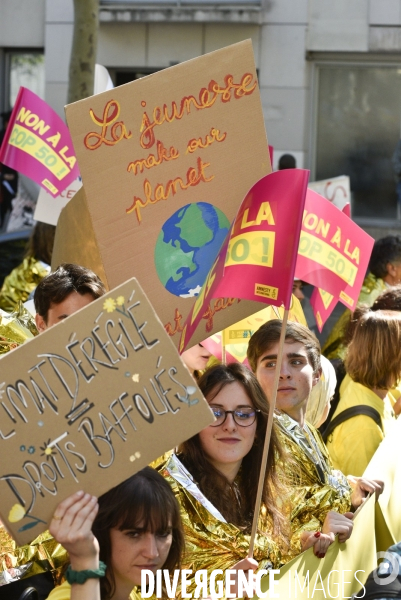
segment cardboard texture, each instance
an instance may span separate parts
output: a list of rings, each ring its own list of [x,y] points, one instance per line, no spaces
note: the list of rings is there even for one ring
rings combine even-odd
[[[52,272],[62,263],[67,262],[79,264],[94,271],[100,277],[107,289],[110,289],[101,259],[88,208],[85,193],[82,186],[74,196],[62,210],[59,219],[56,230],[54,245],[52,256]]]
[[[20,545],[27,543],[48,527],[55,508],[61,500],[80,488],[98,496],[121,482],[176,445],[194,435],[213,421],[212,413],[153,310],[136,279],[132,279],[5,356],[1,360],[0,396],[1,400],[0,471],[1,520]]]
[[[217,254],[241,202],[253,184],[271,171],[268,147],[251,43],[248,40],[159,72],[139,80],[67,106],[66,115],[82,176],[92,226],[110,289],[133,275],[139,279],[167,330],[178,347],[182,326]],[[214,301],[195,342],[260,309],[256,302],[220,301]],[[55,250],[59,260],[71,261],[72,245],[64,241],[64,251]],[[59,222],[67,228],[63,210]],[[85,244],[87,231],[78,245]]]

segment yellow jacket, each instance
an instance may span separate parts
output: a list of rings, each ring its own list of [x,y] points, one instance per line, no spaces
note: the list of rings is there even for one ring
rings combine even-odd
[[[382,400],[373,391],[362,385],[353,381],[348,375],[340,389],[340,400],[333,417],[334,418],[348,408],[363,404],[372,407],[378,411],[381,417],[383,428],[383,432],[372,418],[364,415],[359,415],[348,420],[338,426],[328,438],[327,445],[334,467],[339,469],[347,475],[362,476],[373,455],[394,421],[395,417],[392,407],[394,400],[390,393]]]

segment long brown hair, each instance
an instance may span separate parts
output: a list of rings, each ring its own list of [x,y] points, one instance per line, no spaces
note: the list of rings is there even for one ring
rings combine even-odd
[[[99,498],[99,510],[92,527],[93,533],[99,542],[100,550],[100,560],[106,563],[107,567],[106,577],[100,578],[101,594],[102,600],[109,600],[115,592],[115,579],[113,571],[111,558],[112,552],[110,536],[110,529],[115,528],[122,530],[139,528],[153,532],[166,531],[172,528],[172,544],[166,561],[163,567],[173,574],[174,569],[179,569],[184,548],[184,538],[179,506],[169,485],[162,476],[150,467],[146,467]]]
[[[344,343],[348,346],[352,339],[356,325],[362,316],[370,311],[375,312],[379,310],[401,312],[401,285],[396,285],[387,289],[378,296],[371,307],[363,304],[358,306],[353,313],[348,324],[344,337]]]
[[[250,451],[242,460],[238,486],[239,500],[236,496],[236,491],[227,479],[209,461],[202,448],[198,434],[179,446],[180,457],[195,479],[201,490],[228,522],[232,523],[249,533],[252,523],[269,409],[266,397],[256,378],[250,370],[241,364],[234,363],[227,365],[217,365],[206,370],[198,382],[200,388],[206,398],[210,401],[226,386],[236,382],[240,384],[256,409],[260,410],[257,417],[257,425],[254,442]],[[274,533],[286,541],[288,534],[288,519],[284,514],[279,498],[284,498],[288,490],[278,476],[277,469],[277,461],[283,458],[283,452],[273,428],[267,463],[265,482],[262,499],[270,516]]]
[[[375,388],[387,390],[395,386],[401,375],[401,314],[396,311],[387,311],[381,310],[373,311],[369,310],[360,317],[355,326],[353,336],[348,348],[345,363],[346,371],[354,381],[371,389]]]

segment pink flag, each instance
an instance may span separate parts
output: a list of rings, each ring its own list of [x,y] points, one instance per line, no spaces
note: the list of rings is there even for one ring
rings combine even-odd
[[[321,332],[325,323],[334,309],[339,299],[340,298],[334,298],[334,296],[323,290],[321,288],[315,287],[310,298],[310,302],[316,321],[319,331]]]
[[[210,271],[184,326],[180,343],[180,351],[184,350],[196,329],[198,324],[207,308],[211,298],[218,297],[240,298],[257,301],[276,306],[290,307],[294,273],[309,171],[298,169],[289,169],[273,173],[262,178],[250,189],[242,203],[223,245]]]
[[[324,290],[353,310],[357,302],[362,284],[365,276],[374,242],[374,240],[346,215],[324,197],[309,189],[307,193],[295,275],[298,278]]]
[[[347,217],[351,218],[351,207],[350,203],[347,203],[342,209],[342,211]]]
[[[324,325],[340,299],[333,296],[324,290],[320,288],[315,287],[310,299],[311,306],[314,314],[319,331],[321,332]],[[342,212],[348,217],[351,218],[351,212],[350,203],[348,203],[342,208]]]
[[[79,176],[79,170],[69,130],[62,120],[49,105],[28,89],[21,87],[18,94],[0,151],[0,162],[26,175],[47,190],[53,197],[57,197],[63,190]]]

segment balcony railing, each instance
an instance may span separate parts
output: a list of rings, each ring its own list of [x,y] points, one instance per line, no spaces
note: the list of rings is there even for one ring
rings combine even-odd
[[[226,22],[256,24],[260,23],[262,0],[100,0],[100,22],[124,21],[141,22]]]
[[[261,0],[100,0],[100,6],[109,5],[120,5],[145,8],[147,7],[152,8],[159,6],[175,8],[194,6],[198,8],[202,8],[202,6],[208,6],[223,7],[232,5],[233,7],[244,6],[248,7],[253,6],[260,7],[261,3]]]

